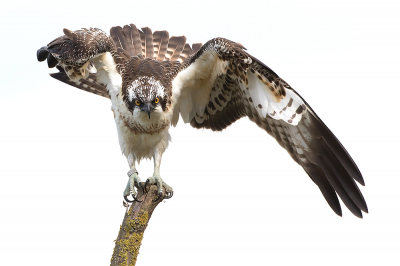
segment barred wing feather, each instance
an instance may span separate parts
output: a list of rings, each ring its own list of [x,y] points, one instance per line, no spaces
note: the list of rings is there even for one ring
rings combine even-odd
[[[296,91],[267,66],[254,57],[247,53],[242,45],[222,38],[217,38],[208,42],[197,52],[184,61],[179,72],[173,81],[173,97],[174,111],[173,124],[177,124],[179,113],[185,122],[196,128],[206,128],[216,131],[222,130],[245,115],[277,140],[277,141],[305,171],[319,188],[328,203],[335,213],[341,216],[342,212],[337,194],[346,206],[356,216],[362,218],[362,211],[369,212],[366,203],[354,179],[364,186],[364,181],[360,172],[352,159],[340,142]]]
[[[151,29],[147,27],[139,29],[133,24],[129,24],[122,27],[118,26],[110,28],[110,37],[100,30],[96,28],[83,29],[75,31],[64,29],[64,35],[57,38],[37,51],[37,57],[38,61],[42,61],[47,60],[49,68],[56,67],[61,72],[50,74],[52,77],[65,83],[80,89],[109,98],[109,92],[107,91],[106,84],[110,83],[109,70],[109,65],[105,67],[96,60],[107,52],[110,52],[112,56],[107,58],[116,72],[123,76],[125,69],[124,63],[128,61],[133,57],[148,58],[162,62],[166,68],[171,68],[173,73],[177,73],[180,65],[185,59],[199,50],[202,44],[196,43],[191,46],[186,42],[186,36],[172,37],[170,39],[168,31],[157,31],[153,33]],[[165,64],[169,61],[177,61],[170,64],[172,65]]]
[[[60,72],[50,74],[50,76],[62,82],[82,90],[98,95],[102,96],[106,98],[110,98],[110,96],[104,84],[100,84],[97,80],[97,78],[95,74],[90,73],[88,77],[83,79],[83,78],[78,81],[72,81],[61,67],[56,67],[58,68]]]
[[[153,33],[149,28],[138,29],[133,23],[122,27],[113,27],[110,31],[110,37],[97,28],[84,29],[76,31],[64,30],[65,35],[58,38],[38,50],[37,57],[40,62],[47,59],[48,67],[56,67],[61,71],[50,76],[74,87],[109,98],[110,93],[118,93],[126,67],[146,57],[148,61],[155,60],[161,62],[155,65],[164,69],[166,74],[164,78],[172,81],[172,95],[173,115],[171,123],[176,126],[180,115],[185,123],[189,123],[196,128],[206,128],[215,131],[221,131],[245,115],[274,138],[306,172],[321,191],[330,206],[339,215],[343,214],[337,195],[352,213],[358,217],[362,218],[362,211],[369,212],[366,203],[355,181],[364,186],[363,177],[353,160],[339,141],[301,96],[273,71],[267,66],[247,52],[243,45],[221,38],[213,39],[203,45],[196,43],[191,46],[187,44],[185,36],[169,37],[168,31],[157,31]],[[127,68],[126,73],[134,75],[131,70]],[[126,65],[127,59],[131,64]]]

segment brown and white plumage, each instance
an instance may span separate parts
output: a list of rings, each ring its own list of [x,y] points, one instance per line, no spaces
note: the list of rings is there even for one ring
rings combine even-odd
[[[294,161],[301,165],[320,190],[330,206],[340,216],[341,209],[337,194],[353,214],[362,218],[361,211],[368,212],[366,203],[354,179],[364,186],[364,181],[358,168],[343,146],[296,91],[267,66],[248,53],[242,44],[222,38],[214,38],[203,45],[199,44],[188,45],[184,36],[170,37],[168,31],[157,31],[153,33],[149,28],[137,29],[135,25],[131,24],[123,27],[113,27],[110,32],[111,37],[97,29],[85,29],[73,32],[64,29],[65,36],[60,37],[38,51],[39,62],[47,59],[50,67],[58,64],[62,71],[52,76],[70,85],[111,99],[122,151],[127,156],[131,169],[136,170],[134,161],[153,156],[155,163],[154,179],[161,180],[158,172],[162,154],[167,147],[169,138],[168,129],[171,124],[175,126],[181,116],[184,122],[196,128],[204,128],[219,132],[242,117],[246,116],[278,141],[280,145],[288,151]],[[134,183],[141,179],[131,179],[131,192]],[[143,114],[145,109],[149,117]]]

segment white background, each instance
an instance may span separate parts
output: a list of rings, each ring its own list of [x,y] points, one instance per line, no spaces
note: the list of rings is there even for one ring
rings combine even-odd
[[[129,1],[119,4],[115,1],[6,1],[0,9],[1,48],[0,81],[0,265],[108,265],[125,210],[122,205],[122,193],[126,185],[128,166],[120,151],[109,100],[71,87],[49,77],[47,65],[36,61],[36,50],[62,34],[62,28],[98,27],[108,32],[110,27],[130,23],[156,30],[169,30],[170,36],[185,35],[189,42],[205,42],[214,37],[223,37],[242,43],[250,53],[268,65],[302,95],[341,141],[362,171],[366,184],[361,190],[365,197],[370,211],[363,219],[356,218],[343,206],[343,218],[339,217],[331,210],[318,189],[305,173],[272,138],[245,117],[220,133],[194,129],[180,122],[171,132],[172,142],[164,155],[161,170],[162,177],[175,189],[175,196],[157,208],[145,233],[137,265],[400,265],[399,154],[399,121],[400,1],[225,1],[154,1]],[[143,180],[153,173],[152,162],[148,161],[140,164],[138,169]]]

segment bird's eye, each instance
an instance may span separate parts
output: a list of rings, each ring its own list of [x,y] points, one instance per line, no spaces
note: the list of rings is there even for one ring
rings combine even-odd
[[[137,101],[136,99],[135,104],[139,106],[140,105],[140,101],[138,99]]]
[[[154,102],[157,104],[158,102],[159,104],[159,98],[156,98]]]

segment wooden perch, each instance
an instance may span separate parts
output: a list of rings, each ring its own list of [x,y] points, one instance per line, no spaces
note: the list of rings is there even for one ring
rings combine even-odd
[[[138,200],[143,202],[133,202],[128,211],[126,212],[117,238],[115,241],[115,245],[111,260],[111,266],[134,266],[136,263],[144,232],[146,229],[151,216],[154,210],[162,200],[158,199],[157,192],[157,186],[152,184],[147,193],[144,193],[138,188]]]

